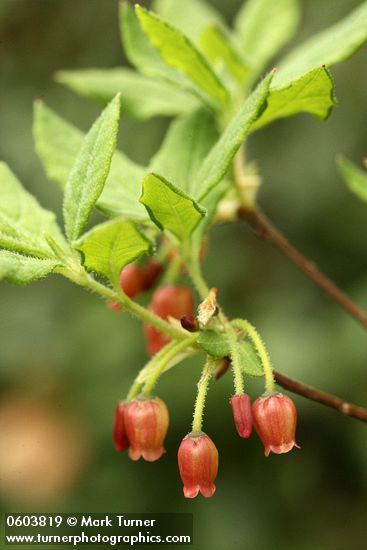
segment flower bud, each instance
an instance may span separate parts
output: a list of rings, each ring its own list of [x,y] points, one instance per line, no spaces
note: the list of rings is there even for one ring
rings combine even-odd
[[[299,448],[295,441],[295,435],[297,416],[296,408],[292,400],[284,394],[279,393],[257,398],[252,407],[253,421],[256,430],[265,447],[265,455],[268,456],[270,452],[278,454],[289,452],[294,446]]]
[[[120,287],[129,298],[133,298],[144,290],[144,274],[142,269],[138,265],[134,264],[130,264],[123,268],[120,274]]]
[[[163,268],[162,264],[159,263],[151,259],[143,268],[143,277],[144,275],[143,288],[144,290],[148,290],[152,288],[158,281],[162,273]]]
[[[189,433],[181,442],[178,452],[178,461],[180,473],[184,486],[183,491],[186,498],[195,498],[200,491],[203,496],[207,498],[213,496],[216,488],[214,484],[218,470],[218,452],[212,440],[204,433],[197,434]]]
[[[245,438],[249,438],[251,434],[252,430],[252,420],[251,403],[250,398],[246,393],[241,395],[235,395],[231,398],[230,403],[232,408],[235,425],[238,433],[240,437]]]
[[[117,451],[122,452],[129,447],[129,441],[127,437],[124,417],[125,413],[126,405],[124,402],[119,402],[116,407],[113,425],[113,440]]]
[[[129,456],[132,460],[138,460],[141,456],[147,461],[154,461],[159,459],[165,451],[163,446],[163,442],[167,432],[169,423],[169,415],[167,407],[161,399],[156,398],[150,399],[135,399],[128,404],[126,408],[124,417],[127,436],[130,443]]]
[[[199,325],[197,320],[191,315],[185,315],[180,318],[181,325],[184,329],[190,332],[197,332],[199,329]]]

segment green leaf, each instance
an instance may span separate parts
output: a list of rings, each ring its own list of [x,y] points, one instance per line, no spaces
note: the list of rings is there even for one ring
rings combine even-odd
[[[0,250],[0,280],[4,280],[10,283],[18,285],[24,285],[36,280],[43,278],[52,272],[60,263],[55,259],[47,259],[28,256],[6,250]]]
[[[295,49],[283,60],[279,63],[279,70],[275,77],[273,84],[277,88],[286,86],[296,79],[312,69],[325,65],[329,67],[351,56],[367,39],[367,2],[364,2],[346,17],[334,25],[307,40]]]
[[[360,199],[365,202],[367,202],[367,171],[363,170],[353,163],[344,157],[340,156],[337,160],[338,166],[341,174],[350,191],[356,195]]]
[[[245,67],[241,59],[232,45],[230,41],[230,37],[226,35],[223,29],[218,26],[209,26],[204,31],[200,37],[199,42],[199,46],[213,66],[218,68],[219,75],[225,69],[227,74],[231,75],[239,84],[243,83],[249,74],[249,69]]]
[[[220,13],[215,10],[212,6],[203,0],[186,0],[182,1],[172,0],[154,0],[152,10],[157,13],[169,23],[177,27],[191,40],[195,43],[206,27],[213,24],[223,24],[223,19]]]
[[[230,347],[228,343],[227,337],[219,334],[212,330],[205,330],[200,332],[197,342],[207,353],[215,357],[224,357],[230,355]]]
[[[299,0],[247,0],[243,7],[238,14],[235,21],[235,27],[238,43],[241,48],[246,64],[254,68],[256,72],[262,69],[270,59],[274,57],[278,51],[293,35],[298,25],[299,17]]]
[[[223,179],[227,172],[235,155],[245,138],[249,133],[253,125],[262,112],[269,92],[269,88],[274,72],[270,72],[247,99],[244,106],[232,120],[224,131],[220,138],[205,158],[197,176],[194,189],[193,196],[201,202],[204,197]]]
[[[202,161],[211,148],[218,139],[218,133],[214,119],[209,112],[203,109],[199,109],[187,115],[178,118],[172,122],[166,135],[162,145],[157,154],[152,159],[149,169],[152,172],[158,173],[169,181],[173,181],[181,190],[189,194],[198,169]]]
[[[327,119],[330,115],[332,110],[336,104],[332,77],[325,67],[313,69],[303,76],[286,87],[281,89],[271,89],[268,98],[266,108],[254,125],[252,129],[253,131],[262,127],[280,118],[284,118],[292,116],[302,112],[307,112],[321,119]]]
[[[60,117],[41,102],[37,100],[34,111],[34,125],[33,129],[37,152],[42,162],[48,177],[64,188],[77,154],[81,147],[84,139],[84,134]],[[136,221],[146,221],[148,217],[145,209],[139,202],[141,191],[141,183],[146,171],[143,167],[137,165],[128,159],[123,153],[116,151],[113,157],[109,174],[103,191],[97,202],[97,207],[104,213],[111,216],[125,215]]]
[[[90,271],[94,271],[115,283],[118,279],[120,273],[123,268],[144,253],[151,253],[151,243],[131,222],[118,219],[115,219],[96,226],[77,241],[76,248],[82,253],[84,266]]]
[[[78,93],[89,98],[105,103],[111,100],[117,93],[121,91],[121,111],[134,118],[144,120],[157,116],[173,116],[193,110],[200,103],[191,95],[167,82],[158,81],[148,77],[140,75],[132,70],[122,68],[104,69],[88,69],[73,71],[61,71],[56,74],[56,81],[66,85]]]
[[[167,65],[176,69],[184,75],[192,82],[196,85],[197,90],[206,96],[213,107],[222,107],[226,106],[228,98],[227,91],[207,62],[203,56],[196,48],[189,39],[178,30],[153,13],[144,9],[136,5],[136,12],[141,25],[152,44],[157,50]]]
[[[263,367],[260,359],[251,341],[245,339],[239,343],[238,348],[239,353],[240,357],[241,366],[245,374],[253,376],[264,376]]]
[[[53,253],[44,237],[45,232],[51,235],[61,248],[66,249],[66,243],[58,227],[54,213],[43,209],[32,195],[27,192],[5,163],[0,162],[0,187],[1,191],[0,214],[0,248],[44,258],[53,257]]]
[[[120,97],[118,94],[114,99],[105,109],[93,125],[84,140],[72,168],[65,186],[63,209],[66,234],[70,243],[75,241],[81,234],[97,201],[103,190],[108,175],[113,154],[116,146],[120,109]]]
[[[187,239],[205,214],[205,210],[191,198],[181,190],[177,188],[162,177],[154,174],[148,174],[143,182],[143,193],[140,200],[145,206],[153,222],[162,230],[166,229],[175,235],[178,239],[183,240]]]

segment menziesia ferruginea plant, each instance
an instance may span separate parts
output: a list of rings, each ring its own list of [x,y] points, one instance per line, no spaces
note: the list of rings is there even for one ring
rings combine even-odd
[[[292,400],[275,392],[275,383],[367,422],[367,411],[275,372],[260,334],[247,319],[230,319],[216,299],[217,289],[208,286],[202,271],[200,254],[212,225],[246,219],[255,225],[263,237],[273,243],[366,328],[367,315],[286,240],[284,236],[270,224],[257,205],[257,192],[262,179],[246,156],[246,138],[276,120],[306,112],[324,120],[329,117],[335,104],[334,85],[329,68],[353,54],[367,39],[367,1],[334,26],[302,44],[275,65],[279,68],[266,73],[269,63],[295,32],[300,15],[298,1],[248,0],[235,19],[234,30],[228,29],[219,14],[202,0],[154,0],[152,12],[122,1],[119,18],[126,56],[135,69],[61,71],[56,79],[85,95],[99,98],[108,104],[85,135],[38,100],[34,107],[34,134],[36,150],[48,176],[58,182],[63,190],[63,232],[52,213],[46,210],[25,190],[5,162],[0,164],[0,278],[15,284],[26,284],[56,272],[140,320],[147,329],[151,358],[138,374],[115,412],[113,438],[118,452],[128,448],[131,459],[157,460],[164,451],[163,442],[168,426],[168,411],[154,392],[162,374],[192,355],[203,359],[204,366],[198,385],[191,430],[181,443],[178,456],[185,496],[192,498],[199,493],[212,497],[219,459],[214,443],[203,431],[203,412],[210,379],[218,379],[231,367],[235,387],[231,403],[238,435],[246,439],[251,433],[250,400],[246,392],[247,377],[264,377],[266,391],[252,406],[253,422],[267,452],[288,452],[295,445],[296,412]],[[160,147],[147,166],[137,165],[115,148],[121,113],[143,120],[158,115],[175,116]],[[364,197],[362,177],[344,160],[339,162],[345,179]],[[97,208],[108,220],[86,230],[93,208]],[[193,310],[193,291],[201,302],[196,314]]]

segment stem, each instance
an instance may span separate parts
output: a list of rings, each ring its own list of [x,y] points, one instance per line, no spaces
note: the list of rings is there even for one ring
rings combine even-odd
[[[342,399],[294,380],[274,370],[275,381],[282,387],[292,392],[319,403],[334,409],[344,415],[352,417],[367,423],[367,409],[345,401]]]
[[[259,356],[264,369],[265,381],[265,389],[266,393],[273,393],[275,389],[275,384],[272,366],[271,363],[270,358],[264,343],[261,338],[255,327],[245,320],[240,319],[236,319],[232,321],[232,325],[239,328],[243,329],[248,335],[252,341],[256,349]]]
[[[126,398],[126,401],[129,402],[137,396],[140,392],[142,386],[143,385],[135,381],[131,387],[128,394]]]
[[[240,395],[244,394],[244,385],[241,366],[240,357],[238,352],[237,339],[236,334],[232,325],[228,321],[225,325],[229,344],[230,346],[230,354],[231,360],[234,379],[234,386],[236,395]]]
[[[203,413],[205,405],[205,401],[209,383],[211,376],[212,366],[213,360],[208,358],[206,363],[203,369],[202,374],[197,386],[197,395],[195,405],[192,427],[192,432],[196,434],[200,434],[202,430],[203,417]]]
[[[333,300],[343,308],[346,312],[357,320],[365,328],[367,328],[367,313],[350,299],[338,286],[318,269],[316,265],[307,258],[292,245],[287,239],[267,218],[259,209],[249,210],[241,208],[238,213],[239,217],[248,220],[256,229],[260,237],[274,245],[278,250],[286,256],[315,283]]]
[[[154,364],[154,368],[150,377],[144,386],[143,391],[143,395],[149,396],[152,392],[160,376],[165,368],[176,355],[180,352],[186,348],[191,346],[197,339],[197,335],[196,335],[177,343],[168,350],[166,352],[161,360],[155,361],[156,367]]]

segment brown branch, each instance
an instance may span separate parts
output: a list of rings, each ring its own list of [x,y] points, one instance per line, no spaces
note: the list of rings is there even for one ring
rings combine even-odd
[[[277,384],[292,392],[334,409],[344,415],[352,417],[367,423],[367,409],[361,407],[351,403],[349,403],[335,396],[322,391],[317,390],[300,382],[294,380],[274,370],[274,374]]]
[[[272,224],[263,213],[258,210],[247,210],[241,207],[238,212],[239,217],[245,219],[250,222],[257,232],[260,237],[274,245],[280,251],[284,254],[301,270],[323,290],[332,299],[336,302],[350,315],[367,329],[367,313],[353,302],[350,298],[327,277],[320,271],[314,263],[309,260],[293,246],[281,232],[276,228]]]

